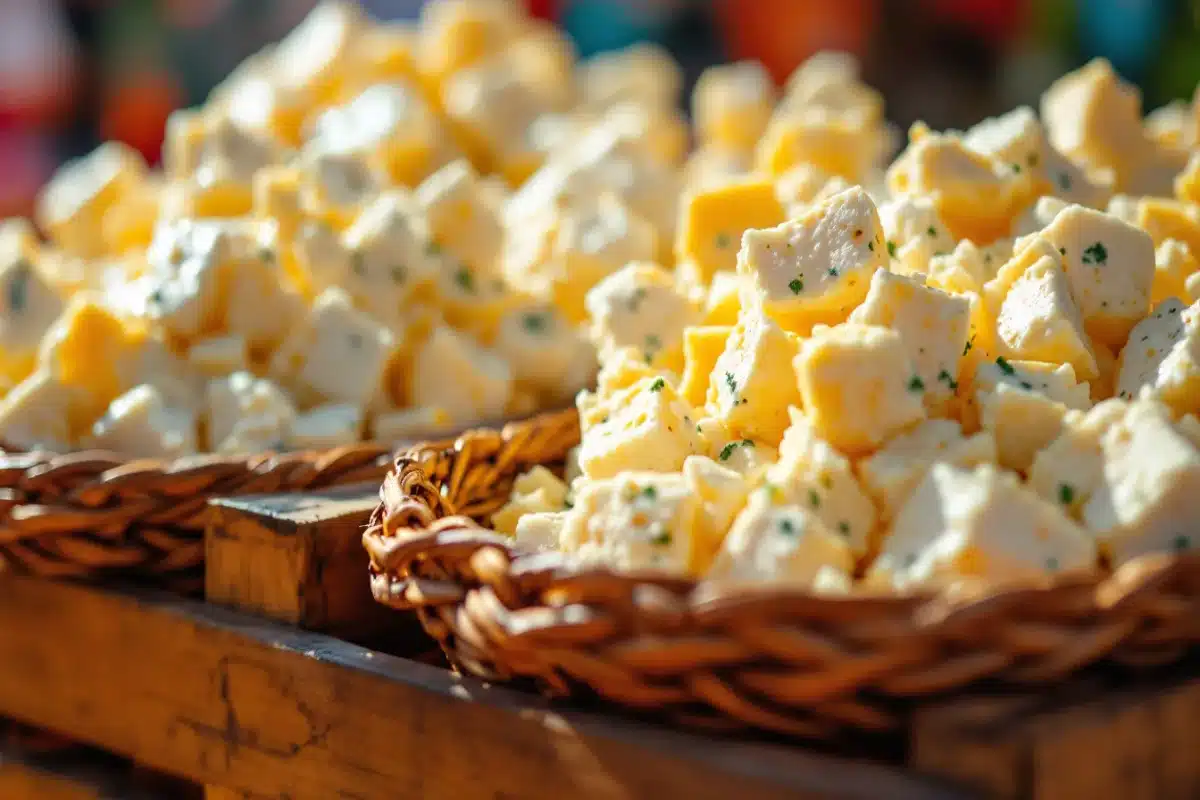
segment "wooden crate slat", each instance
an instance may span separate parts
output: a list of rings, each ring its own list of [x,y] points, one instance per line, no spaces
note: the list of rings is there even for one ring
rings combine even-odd
[[[791,797],[935,798],[957,796],[935,781],[913,778],[887,767],[822,756],[791,748],[706,739],[595,716],[551,711],[536,699],[458,678],[445,671],[205,604],[137,592],[124,593],[5,575],[0,582],[0,713],[56,730],[192,780],[255,794],[296,798],[374,797],[468,798]]]

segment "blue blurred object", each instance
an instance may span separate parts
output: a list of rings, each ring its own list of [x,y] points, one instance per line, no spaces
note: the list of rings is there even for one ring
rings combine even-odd
[[[670,19],[674,3],[648,2],[644,0],[567,0],[559,22],[573,38],[583,56],[603,51],[618,49],[639,41],[656,39]]]
[[[1077,4],[1080,42],[1087,55],[1107,57],[1119,72],[1129,79],[1140,80],[1151,69],[1164,40],[1173,5],[1169,0],[1087,0]]]

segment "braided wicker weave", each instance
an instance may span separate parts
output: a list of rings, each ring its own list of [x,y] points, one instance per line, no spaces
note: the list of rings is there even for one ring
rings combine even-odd
[[[95,451],[58,455],[42,452],[0,453],[0,561],[8,568],[48,577],[120,576],[146,578],[186,593],[202,586],[203,537],[208,499],[215,496],[309,490],[338,485],[380,480],[388,470],[392,449],[376,444],[361,444],[327,451],[246,456],[195,456],[172,461],[134,460],[112,453]]]
[[[811,739],[899,730],[916,701],[981,685],[1051,685],[1086,666],[1114,663],[1141,668],[1173,661],[1200,642],[1200,555],[1147,556],[1111,574],[1065,575],[1046,585],[1000,588],[987,595],[960,593],[836,597],[779,589],[718,595],[689,580],[579,568],[557,553],[518,553],[507,538],[483,528],[490,514],[506,501],[515,476],[533,464],[560,465],[579,436],[577,416],[569,412],[542,416],[495,431],[468,432],[455,441],[418,446],[397,459],[381,490],[381,502],[363,539],[372,560],[372,589],[377,601],[398,609],[414,609],[456,666],[491,680],[533,679],[544,690],[557,695],[590,694],[634,710],[705,728],[758,728]]]

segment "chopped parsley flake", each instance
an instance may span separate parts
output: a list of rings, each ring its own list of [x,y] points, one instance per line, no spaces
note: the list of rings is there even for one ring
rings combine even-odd
[[[657,533],[652,536],[650,540],[653,545],[660,546],[666,546],[671,544],[672,538],[670,533],[660,528]]]
[[[738,442],[732,442],[725,445],[719,453],[719,460],[723,461],[727,461],[731,456],[738,445]]]
[[[939,373],[937,377],[938,380],[945,383],[951,390],[955,390],[958,388],[958,384],[947,370],[943,369]]]
[[[717,234],[715,242],[717,247],[720,249],[726,249],[730,246],[731,242],[730,236],[726,233],[722,232]]]
[[[869,251],[873,252],[874,250],[874,244],[873,240],[868,242],[868,247]]]
[[[928,236],[933,237],[937,237],[937,229],[933,226],[929,226],[926,232]]]
[[[895,258],[897,251],[897,247],[895,242],[891,240],[887,240],[887,250],[890,258]]]
[[[786,518],[779,521],[779,527],[782,534],[789,535],[793,535],[795,532],[795,526],[791,520]]]
[[[462,267],[456,273],[454,279],[457,285],[465,292],[474,292],[474,276],[468,268]]]
[[[1191,538],[1185,535],[1180,535],[1173,538],[1172,545],[1173,549],[1177,552],[1183,552],[1191,548]]]
[[[799,278],[796,278],[789,282],[788,286],[794,294],[798,294],[803,291],[804,287],[803,281]]]
[[[665,381],[661,376],[652,383],[649,390],[652,392],[658,392],[662,390],[665,386]]]
[[[724,375],[725,382],[729,389],[730,393],[736,395],[737,389],[737,383],[732,373],[726,372]]]
[[[1058,487],[1058,500],[1064,505],[1070,505],[1074,500],[1075,494],[1075,490],[1073,486],[1067,483],[1060,483]]]
[[[925,390],[925,385],[922,379],[918,376],[914,375],[910,380],[907,387],[910,392],[921,392]]]
[[[10,311],[14,313],[23,311],[28,303],[28,289],[31,273],[29,265],[23,261],[18,264],[6,286],[7,303]],[[161,294],[156,302],[161,302]]]
[[[275,261],[275,252],[269,247],[262,247],[259,251],[259,259],[266,264],[273,264]]]
[[[548,326],[548,320],[546,314],[539,312],[531,312],[524,315],[522,319],[522,327],[529,333],[533,335],[538,335],[544,333]]]
[[[1027,390],[1033,390],[1033,384],[1028,381],[1022,380],[1020,383],[1021,387]]]
[[[1071,177],[1065,172],[1058,173],[1058,184],[1062,190],[1066,191],[1071,189]]]
[[[844,536],[849,536],[850,532],[850,526],[848,522],[843,520],[838,523],[837,527],[839,532]]]
[[[628,310],[632,312],[637,312],[641,303],[647,294],[645,288],[639,287],[633,291],[628,300],[627,305]]]
[[[641,488],[641,495],[646,499],[650,501],[655,501],[657,498],[657,490],[652,484]]]
[[[817,509],[820,507],[821,501],[820,495],[814,490],[810,489],[808,493],[808,497],[810,505],[813,509]]]
[[[1107,263],[1108,253],[1106,248],[1102,242],[1098,241],[1084,249],[1082,260],[1084,264],[1090,264],[1104,265]]]
[[[997,357],[994,361],[1003,374],[1011,376],[1015,374],[1015,370],[1008,361],[1008,360],[1003,357]]]
[[[962,355],[965,356],[969,353],[973,346],[973,343],[975,339],[975,336],[972,336],[966,343],[962,352]]]
[[[1060,255],[1066,256],[1066,251],[1065,247],[1060,247],[1058,248]]]
[[[835,267],[830,267],[827,273],[830,277],[838,277],[839,273],[838,269]]]
[[[1011,168],[1014,174],[1019,174],[1022,170],[1022,166],[1018,163],[1012,163]]]

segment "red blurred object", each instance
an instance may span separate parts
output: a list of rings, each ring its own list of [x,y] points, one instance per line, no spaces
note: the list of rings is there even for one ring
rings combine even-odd
[[[0,183],[0,218],[12,216],[26,216],[31,213],[37,191],[54,169],[55,159],[46,138],[35,131],[17,126],[0,124],[0,175],[4,176]]]
[[[925,0],[931,11],[946,20],[971,29],[981,38],[998,43],[1005,43],[1017,37],[1027,26],[1029,18],[1029,0]]]
[[[149,163],[157,162],[161,152],[163,130],[168,115],[183,103],[183,92],[169,73],[155,71],[131,73],[118,82],[107,99],[100,120],[100,138],[125,142],[142,153]]]
[[[527,0],[527,6],[530,14],[536,17],[552,21],[557,21],[560,17],[564,0]]]
[[[794,68],[808,57],[821,50],[840,50],[863,56],[879,13],[879,0],[841,0],[834,2],[819,0],[718,0],[715,9],[731,57],[735,59],[756,59],[762,62],[778,82],[784,81]]]

